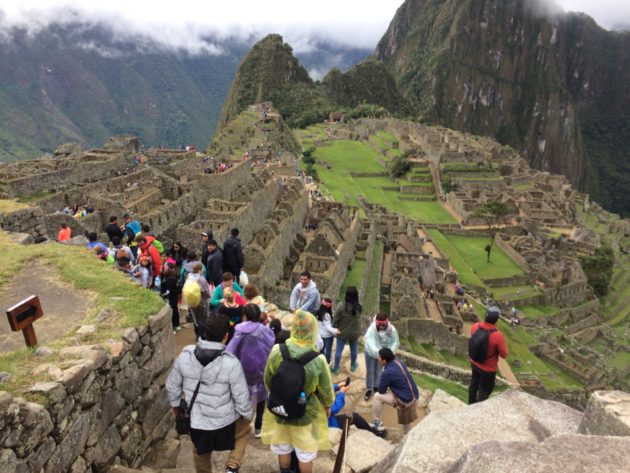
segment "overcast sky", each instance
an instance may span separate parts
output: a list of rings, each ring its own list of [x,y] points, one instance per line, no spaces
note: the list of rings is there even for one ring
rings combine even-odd
[[[36,30],[52,21],[63,23],[71,21],[83,21],[108,24],[122,37],[138,33],[166,44],[194,52],[219,52],[200,38],[211,33],[216,35],[259,36],[273,32],[281,33],[297,52],[309,51],[314,37],[324,38],[341,44],[373,49],[383,34],[402,0],[320,0],[312,1],[286,0],[102,0],[0,0],[0,32],[16,24]],[[564,9],[586,12],[607,28],[623,25],[630,26],[630,0],[556,0]]]

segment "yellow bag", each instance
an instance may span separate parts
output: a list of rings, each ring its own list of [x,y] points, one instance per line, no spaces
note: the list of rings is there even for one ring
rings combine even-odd
[[[199,306],[201,299],[201,288],[198,282],[194,279],[188,278],[185,283],[182,291],[183,297],[186,303],[189,308],[195,308]]]

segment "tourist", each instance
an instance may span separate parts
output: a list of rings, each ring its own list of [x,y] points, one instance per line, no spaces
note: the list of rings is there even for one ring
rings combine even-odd
[[[323,298],[321,302],[320,307],[315,314],[318,321],[318,332],[322,339],[324,347],[323,347],[322,352],[325,356],[328,363],[330,364],[331,360],[332,350],[335,334],[336,336],[336,330],[332,325],[332,300],[329,298]]]
[[[146,224],[142,224],[141,229],[141,233],[146,238],[148,243],[156,247],[159,253],[162,254],[165,252],[164,246],[150,230],[150,226]]]
[[[303,310],[314,314],[320,306],[320,295],[315,282],[311,279],[311,275],[309,271],[305,271],[300,274],[300,281],[296,284],[291,293],[289,307],[291,312],[298,310]]]
[[[194,250],[190,250],[187,254],[185,259],[183,262],[182,267],[180,271],[180,283],[182,286],[185,282],[189,274],[193,273],[193,268],[196,262],[202,262],[197,258],[197,254]],[[205,277],[206,268],[202,264],[204,276]]]
[[[162,282],[160,290],[163,297],[167,299],[172,311],[172,326],[175,333],[181,330],[180,321],[178,302],[181,294],[181,287],[178,283],[178,274],[173,263],[167,263],[163,266],[162,277],[161,276]]]
[[[118,237],[122,241],[124,234],[118,223],[118,216],[111,216],[109,219],[109,223],[104,229],[108,236],[110,242],[112,242],[114,237]]]
[[[113,236],[112,243],[113,247],[110,251],[113,255],[117,269],[126,270],[130,264],[136,263],[135,262],[132,251],[128,246],[121,244],[121,238],[117,236]]]
[[[500,309],[496,306],[489,306],[485,313],[484,322],[475,323],[471,330],[471,337],[469,341],[469,359],[471,363],[472,374],[469,389],[468,403],[472,404],[488,399],[494,388],[499,357],[506,359],[508,354],[504,336],[498,329],[496,325],[500,315]]]
[[[259,308],[261,312],[261,317],[260,322],[266,325],[270,324],[269,323],[269,318],[267,312],[266,313],[265,301],[256,285],[250,283],[243,288],[245,300],[249,303],[256,304]]]
[[[60,242],[65,241],[70,239],[72,235],[72,231],[71,229],[66,223],[62,223],[60,229],[58,233],[58,241]]]
[[[399,346],[399,337],[396,328],[389,321],[387,315],[378,313],[375,318],[368,328],[364,337],[366,372],[366,392],[363,400],[368,401],[378,386],[381,373],[382,367],[379,363],[379,351],[383,348],[388,348],[395,354]]]
[[[279,344],[284,343],[290,338],[290,331],[283,328],[280,319],[272,319],[269,323],[269,327],[273,332],[275,336],[275,344]]]
[[[102,242],[98,241],[98,236],[96,232],[91,232],[87,234],[88,238],[88,242],[87,246],[92,250],[96,247],[98,247],[102,249],[105,254],[107,254],[108,250],[107,246],[105,246]]]
[[[267,409],[264,414],[262,432],[262,443],[270,445],[273,453],[278,455],[280,471],[284,473],[290,473],[291,456],[294,451],[297,456],[301,473],[310,473],[318,451],[330,449],[327,420],[330,413],[330,408],[334,402],[334,394],[329,369],[323,356],[318,355],[304,366],[305,380],[302,391],[305,395],[306,407],[304,416],[296,420],[287,420],[277,416]],[[273,347],[266,366],[264,376],[265,385],[269,391],[273,379],[283,359],[280,346],[285,346],[291,359],[297,359],[314,351],[317,334],[317,321],[313,315],[303,310],[295,311],[290,339],[283,345],[277,345]]]
[[[169,257],[175,261],[175,268],[181,268],[186,257],[187,253],[187,249],[182,245],[180,241],[175,241],[167,253]]]
[[[149,256],[140,256],[137,264],[132,270],[132,275],[141,286],[148,289],[151,287],[152,282],[151,269],[151,264]]]
[[[343,349],[346,344],[350,344],[351,362],[351,372],[355,372],[358,366],[357,362],[358,340],[361,334],[361,312],[362,308],[359,302],[359,295],[356,287],[350,286],[346,290],[344,303],[337,310],[334,317],[333,325],[336,329],[336,349],[334,363],[332,370],[333,374],[338,374]]]
[[[191,426],[190,436],[193,444],[193,455],[196,472],[201,473],[208,473],[212,472],[211,457],[213,451],[231,451],[226,461],[226,473],[237,473],[243,460],[251,428],[249,422],[253,416],[252,405],[249,396],[246,378],[240,363],[236,357],[225,350],[229,329],[229,321],[223,315],[206,319],[203,329],[203,334],[196,344],[186,346],[176,360],[166,382],[167,397],[174,417],[183,397],[190,406],[194,391],[198,386],[198,393],[192,406],[190,422]]]
[[[379,430],[370,425],[360,414],[354,412],[350,415],[340,414],[340,412],[345,406],[345,396],[349,390],[350,385],[346,385],[345,381],[338,384],[334,384],[334,390],[336,394],[335,401],[331,409],[331,414],[328,419],[328,426],[334,428],[343,428],[343,424],[347,417],[350,419],[350,424],[355,426],[358,429],[369,431],[380,437],[387,437],[387,432],[385,429]]]
[[[147,237],[141,234],[138,234],[135,239],[137,245],[140,251],[140,256],[146,256],[151,259],[151,263],[152,277],[155,278],[160,275],[161,267],[161,257],[159,252],[157,248],[153,243],[148,241],[150,237]]]
[[[234,276],[229,272],[224,272],[223,277],[223,282],[216,287],[212,296],[211,305],[213,307],[218,307],[221,303],[224,297],[224,289],[229,287],[233,289],[239,295],[235,295],[235,301],[240,304],[243,305],[247,302],[243,300],[241,303],[239,296],[243,296],[243,290],[235,280],[234,282]]]
[[[396,359],[394,353],[388,348],[382,348],[379,352],[379,362],[383,368],[376,394],[374,396],[372,413],[373,417],[372,428],[379,430],[383,430],[383,424],[381,420],[382,409],[384,404],[397,407],[412,405],[413,409],[419,395],[419,390],[405,363],[401,360]],[[410,424],[403,424],[402,429],[403,435],[407,433],[410,428]]]
[[[201,261],[205,268],[207,264],[208,252],[207,245],[208,241],[213,240],[213,231],[209,229],[201,233],[202,242],[201,253]]]
[[[244,265],[244,259],[241,241],[238,237],[239,233],[238,228],[232,228],[230,231],[230,236],[225,240],[223,250],[223,270],[230,272],[233,274],[236,281],[240,283],[240,275]]]
[[[197,336],[201,336],[201,330],[204,325],[209,313],[209,301],[212,291],[203,274],[204,267],[200,261],[195,261],[192,266],[192,272],[187,277],[186,282],[191,281],[196,282],[200,287],[200,301],[196,308],[188,308],[192,316],[195,327],[195,332]]]
[[[223,279],[223,252],[218,246],[216,240],[209,240],[207,243],[206,268],[206,277],[209,283],[215,286],[220,285]]]
[[[137,220],[133,220],[129,214],[125,214],[123,217],[125,223],[121,226],[121,230],[124,232],[124,236],[127,237],[127,242],[133,254],[134,258],[137,258],[137,250],[138,252],[137,244],[135,241],[135,236],[141,232],[140,224]]]
[[[244,306],[235,301],[235,294],[233,288],[227,287],[223,289],[224,297],[220,305],[218,306],[217,313],[225,315],[229,318],[232,327],[242,322],[244,311]]]
[[[256,412],[254,427],[255,437],[259,438],[261,433],[263,417],[267,395],[263,377],[266,363],[275,341],[275,336],[272,330],[260,322],[261,312],[258,305],[249,303],[244,308],[245,321],[236,326],[233,337],[227,347],[227,351],[235,355],[241,362],[247,381],[250,397]]]

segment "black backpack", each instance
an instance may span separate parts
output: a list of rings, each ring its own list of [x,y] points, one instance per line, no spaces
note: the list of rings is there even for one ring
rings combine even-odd
[[[302,418],[305,413],[307,401],[306,397],[301,398],[304,389],[305,379],[305,367],[309,362],[318,357],[320,353],[313,351],[307,353],[296,359],[291,359],[287,346],[284,343],[279,345],[281,354],[283,359],[271,380],[269,397],[267,406],[270,412],[279,417],[286,420],[296,420]]]
[[[478,328],[470,338],[469,340],[468,357],[475,362],[482,363],[486,361],[489,339],[491,334],[497,331],[496,329],[484,330],[479,326]]]

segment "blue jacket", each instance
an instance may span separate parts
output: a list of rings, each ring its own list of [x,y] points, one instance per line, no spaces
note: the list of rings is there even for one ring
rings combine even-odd
[[[337,393],[334,404],[331,407],[331,414],[328,418],[328,426],[335,428],[341,428],[339,425],[335,416],[344,408],[345,404],[345,394],[339,390],[338,384],[334,384],[333,387],[335,392]]]
[[[418,399],[419,395],[418,388],[411,374],[403,361],[396,359],[386,365],[381,375],[378,387],[378,392],[384,395],[389,388],[396,397],[405,403],[411,402],[414,398]],[[410,383],[413,390],[413,396],[410,391],[409,386]],[[405,374],[400,370],[404,370]],[[408,383],[407,378],[410,379]]]

